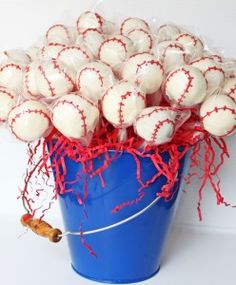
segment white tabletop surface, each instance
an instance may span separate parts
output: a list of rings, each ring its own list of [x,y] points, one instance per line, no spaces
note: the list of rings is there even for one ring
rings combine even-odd
[[[223,284],[232,285],[236,284],[235,266],[236,242],[236,234],[213,232],[182,227],[175,227],[170,236],[165,253],[160,272],[155,277],[138,284],[153,285],[193,285],[197,284],[206,285],[211,284],[218,285]],[[0,249],[0,284],[13,285],[40,285],[44,284],[63,285],[87,285],[100,284],[95,282],[84,279],[74,273],[70,266],[70,260],[67,249],[67,245],[65,241],[55,245],[42,238],[40,238],[29,232],[22,235],[24,231],[19,222],[17,217],[3,216],[0,219],[1,230]]]

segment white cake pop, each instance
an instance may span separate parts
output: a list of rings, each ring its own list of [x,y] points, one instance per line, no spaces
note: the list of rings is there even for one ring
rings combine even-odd
[[[0,85],[14,90],[18,90],[18,91],[22,89],[23,77],[23,67],[21,64],[10,61],[8,62],[6,62],[0,66]]]
[[[207,84],[208,94],[212,94],[213,93],[223,85],[225,78],[225,74],[223,69],[218,62],[215,61],[210,57],[205,56],[203,57],[198,58],[191,62],[191,66],[193,66],[199,69],[204,75],[207,81]]]
[[[163,24],[165,25],[161,25],[157,30],[157,38],[158,42],[169,41],[174,40],[174,39],[177,35],[181,33],[180,29],[176,26],[172,24]]]
[[[40,94],[37,83],[36,79],[38,67],[40,65],[39,61],[35,61],[30,64],[26,66],[24,73],[23,80],[23,89],[29,98],[33,99],[39,96]]]
[[[59,98],[55,103],[53,107],[52,116],[52,120],[55,127],[65,136],[72,139],[86,139],[87,136],[93,132],[98,122],[99,116],[99,111],[97,105],[91,101],[83,97],[78,94],[68,94],[70,95],[65,95]]]
[[[160,87],[163,80],[164,73],[163,68],[161,64],[156,57],[150,54],[146,53],[142,53],[133,56],[125,63],[122,71],[122,78],[129,81],[134,82],[139,85],[143,92],[148,94],[158,91]]]
[[[38,59],[38,56],[40,53],[41,48],[38,46],[34,45],[32,46],[26,50],[26,52],[29,56],[30,57],[32,62]]]
[[[60,24],[57,24],[52,26],[47,30],[46,35],[46,40],[49,42],[55,42],[63,44],[73,44],[76,38],[76,33],[72,27],[68,27],[64,25]]]
[[[209,97],[202,105],[200,109],[200,114],[204,129],[212,135],[219,136],[219,137],[226,136],[231,134],[235,131],[236,127],[236,105],[232,99],[225,95],[217,94]]]
[[[51,42],[47,44],[40,49],[39,50],[37,56],[38,58],[43,60],[56,59],[59,53],[62,49],[66,47],[66,45],[61,43],[53,42]]]
[[[84,48],[77,45],[72,45],[74,46],[69,46],[65,47],[58,53],[57,60],[68,66],[68,67],[72,69],[76,72],[85,64],[91,61],[92,58],[92,54],[88,51],[87,52]]]
[[[138,114],[142,111],[145,106],[145,97],[143,93],[132,85],[130,82],[121,82],[114,85],[108,89],[105,93],[102,98],[102,108],[104,117],[113,125],[118,128],[125,128],[132,125]]]
[[[6,50],[2,52],[0,52],[0,63],[3,63],[7,61],[11,61],[18,62],[22,64],[29,64],[31,62],[31,58],[30,57],[24,50],[16,49],[12,49],[10,50]]]
[[[164,84],[164,93],[172,103],[182,107],[190,107],[198,104],[202,102],[206,97],[207,83],[203,75],[200,70],[194,67],[185,65],[176,69],[169,73]]]
[[[40,102],[33,100],[28,100],[24,102],[13,108],[9,114],[8,121],[9,126],[11,130],[15,137],[22,141],[27,142],[31,142],[39,139],[47,135],[50,129],[50,115],[48,110],[44,104]]]
[[[108,34],[111,32],[111,27],[110,23],[105,20],[102,16],[97,13],[93,13],[93,12],[88,11],[82,14],[81,14],[77,21],[77,28],[79,33],[83,33],[85,30],[90,29],[96,29],[103,33]]]
[[[93,55],[96,58],[98,58],[98,54],[99,48],[105,39],[104,35],[99,31],[96,29],[86,29],[82,34],[82,38],[84,42],[84,44],[87,48]]]
[[[128,38],[124,36],[120,35],[116,35],[110,37],[104,41],[101,45],[99,49],[98,56],[101,61],[107,64],[116,70],[120,70],[120,66],[133,52],[133,45],[132,41]]]
[[[82,96],[86,97],[94,101],[100,100],[103,94],[106,90],[106,89],[112,85],[113,85],[115,79],[112,71],[110,67],[101,62],[92,62],[85,65],[78,71],[77,76],[76,82],[78,90]]]
[[[152,35],[148,31],[141,29],[136,29],[132,30],[128,33],[128,37],[132,40],[134,45],[134,49],[135,53],[149,52],[152,49],[153,45],[153,40]]]
[[[148,23],[142,19],[138,18],[134,18],[130,17],[126,19],[121,23],[120,30],[120,34],[123,35],[127,36],[129,32],[135,29],[141,29],[147,31],[151,30],[150,29]]]
[[[67,66],[62,63],[55,60],[50,60],[48,61],[42,62],[38,67],[36,77],[36,81],[40,94],[46,97],[51,97],[60,96],[72,91],[76,88],[75,81],[75,75],[74,71]]]
[[[226,79],[224,85],[222,89],[223,89],[223,93],[226,95],[227,95],[232,98],[235,103],[236,103],[236,78],[229,78],[231,79]]]
[[[175,41],[163,41],[155,46],[154,49],[154,53],[156,57],[160,59],[160,61],[162,64],[165,71],[165,73],[167,73],[176,68],[185,64],[186,64],[187,59],[186,58],[185,50],[182,44],[179,43]]]
[[[4,123],[7,120],[9,112],[10,112],[16,102],[16,92],[7,88],[0,86],[0,124]]]
[[[198,57],[202,56],[204,47],[202,41],[197,37],[196,36],[189,33],[182,33],[178,35],[177,35],[175,39],[175,41],[176,41],[180,43],[184,46],[186,53],[187,55],[188,53],[189,58],[193,59]]]
[[[139,115],[136,120],[135,124],[135,128],[138,135],[145,140],[148,144],[157,145],[166,143],[170,141],[174,133],[175,128],[175,124],[176,112],[169,107],[165,107],[155,106],[153,107],[149,107],[144,109]]]

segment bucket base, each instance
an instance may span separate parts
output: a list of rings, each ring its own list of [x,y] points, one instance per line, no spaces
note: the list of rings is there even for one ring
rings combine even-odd
[[[152,275],[142,278],[134,279],[116,280],[104,280],[98,279],[88,276],[85,275],[79,272],[71,265],[73,270],[79,275],[87,279],[98,282],[102,283],[113,284],[128,284],[132,283],[141,282],[151,278],[156,275],[159,271],[160,269],[160,265],[159,267]]]

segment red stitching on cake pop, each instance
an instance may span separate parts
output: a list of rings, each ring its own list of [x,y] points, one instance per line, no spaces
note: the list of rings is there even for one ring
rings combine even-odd
[[[189,37],[193,42],[194,46],[196,46],[198,41],[201,43],[201,41],[196,38],[196,37],[192,35],[187,33],[182,33],[184,34],[180,34],[176,39],[176,41],[180,41],[178,40],[184,37]]]
[[[129,17],[130,18],[126,18],[122,23],[120,27],[120,34],[123,35],[123,31],[124,27],[127,22],[128,21],[134,19],[142,21],[146,26],[149,31],[149,26],[147,22],[146,21],[142,19]]]
[[[22,71],[22,67],[20,65],[13,63],[10,63],[6,64],[2,66],[1,65],[0,72],[1,72],[5,70],[6,68],[11,67],[16,68],[14,69]]]
[[[176,49],[182,51],[180,52],[184,52],[182,54],[184,62],[186,61],[186,56],[184,47],[181,47],[183,46],[176,44],[178,43],[171,43],[167,45],[164,50],[162,57],[162,61],[164,61],[166,57],[167,50],[170,48],[171,49]]]
[[[207,113],[203,116],[201,116],[201,121],[203,122],[204,119],[211,116],[214,113],[218,113],[220,111],[228,111],[232,113],[232,115],[235,115],[234,121],[235,120],[236,122],[236,110],[228,107],[226,105],[222,107],[215,107],[213,110],[206,112]],[[226,136],[232,133],[236,128],[236,123],[235,121],[235,125],[228,131],[223,135]]]
[[[142,62],[143,63],[137,64],[136,74],[138,74],[139,70],[143,68],[143,66],[148,66],[150,63],[150,65],[154,65],[159,67],[163,75],[164,73],[164,69],[161,63],[157,60],[153,60],[155,59],[151,60],[145,60]],[[136,84],[139,84],[140,83],[138,78],[136,81]]]
[[[129,37],[130,35],[130,34],[134,32],[139,31],[147,36],[149,40],[149,44],[148,48],[151,49],[152,49],[153,45],[153,40],[150,34],[150,32],[149,34],[146,30],[140,29],[135,29],[131,30],[128,34]]]
[[[0,86],[0,93],[2,93],[8,96],[12,99],[16,98],[15,97],[15,96],[10,93],[10,91],[8,91],[6,87],[2,86]]]
[[[48,41],[49,34],[51,30],[58,27],[63,29],[66,34],[67,39],[70,41],[72,40],[68,29],[67,27],[61,24],[56,24],[52,26],[51,26],[46,33],[46,37]]]
[[[218,71],[222,73],[224,77],[225,75],[225,74],[224,70],[220,67],[215,66],[211,66],[207,68],[207,69],[203,74],[205,77],[206,75],[206,73],[213,71]]]
[[[168,27],[172,27],[173,29],[173,27],[177,29],[180,34],[181,30],[180,31],[179,27],[176,26],[171,24],[164,24],[160,26],[159,27],[157,30],[158,33],[162,28]]]
[[[88,33],[92,32],[93,33],[97,33],[101,36],[102,36],[103,39],[105,39],[104,35],[97,29],[95,28],[88,28],[90,29],[86,29],[82,34],[83,39],[85,40],[86,37]]]
[[[159,106],[155,108],[151,111],[145,114],[139,115],[137,119],[135,120],[138,121],[146,117],[150,117],[151,115],[155,113],[159,113],[159,111],[164,111],[162,110],[167,111],[175,111],[174,108],[170,107],[165,107]]]
[[[84,68],[80,71],[78,76],[77,85],[78,91],[80,91],[81,87],[80,82],[82,74],[83,73],[87,71],[91,71],[96,73],[98,76],[98,78],[100,82],[100,87],[103,87],[104,82],[104,78],[101,74],[99,70],[94,67],[86,67]]]
[[[123,111],[122,109],[125,105],[124,101],[129,97],[132,96],[133,92],[132,91],[128,91],[128,92],[122,95],[121,96],[121,101],[119,103],[118,115],[119,123],[120,128],[124,122]],[[139,92],[136,93],[137,96],[142,98],[145,102],[145,99],[143,95]]]
[[[30,91],[29,80],[29,74],[31,70],[30,65],[28,65],[25,70],[24,79],[24,84],[28,93],[32,96],[35,96],[35,94],[34,94]]]
[[[235,83],[234,87],[230,88],[229,92],[227,93],[226,94],[230,96],[230,95],[235,94],[236,94],[236,85]]]
[[[226,105],[222,107],[216,107],[212,110],[211,111],[207,111],[205,115],[203,116],[201,116],[201,120],[204,120],[207,116],[208,118],[211,114],[215,113],[218,113],[220,111],[229,111],[234,115],[236,115],[236,110],[233,109],[228,107]],[[236,116],[235,119],[236,121]]]
[[[171,120],[168,117],[167,119],[160,121],[159,120],[157,124],[155,124],[155,126],[154,130],[151,136],[151,140],[150,143],[155,143],[155,141],[158,135],[158,133],[162,126],[164,126],[166,124],[170,124],[174,127],[175,126],[175,122]]]
[[[94,15],[95,15],[98,22],[99,26],[101,29],[101,31],[104,23],[104,19],[97,13],[94,13]]]
[[[81,125],[83,129],[84,135],[82,136],[86,136],[88,131],[87,128],[86,120],[87,118],[85,114],[84,110],[83,110],[78,107],[80,106],[73,103],[74,102],[65,99],[65,100],[58,101],[53,108],[54,109],[60,105],[65,105],[65,104],[73,106],[78,112],[79,113],[81,117],[82,125]]]
[[[223,63],[223,59],[220,55],[216,54],[215,54],[211,55],[211,56],[215,61],[216,60],[221,63]],[[216,58],[217,59],[215,59],[215,58]]]
[[[52,97],[56,96],[55,89],[52,85],[50,81],[47,77],[45,72],[42,66],[40,66],[42,65],[38,66],[38,69],[41,73],[46,82],[47,82],[48,86],[50,92]]]
[[[86,58],[90,60],[91,59],[90,56],[86,53],[87,52],[80,47],[78,46],[66,46],[58,53],[57,58],[58,60],[62,53],[63,53],[68,50],[76,50],[81,52]]]
[[[146,52],[142,52],[136,53],[130,56],[129,59],[133,58],[137,56],[146,54],[149,55],[154,55],[152,53],[148,52],[144,51]]]
[[[64,44],[53,42],[51,42],[46,45],[48,46],[44,46],[40,51],[42,57],[46,56],[45,55],[45,51],[46,52],[48,47],[61,47],[62,49],[66,47],[66,45]],[[55,58],[59,55],[57,54]],[[60,52],[59,50],[58,54]]]
[[[76,85],[72,78],[65,72],[63,68],[60,68],[59,64],[56,62],[58,61],[52,60],[52,65],[53,63],[54,68],[64,75],[65,79],[67,79],[67,81],[71,84],[72,88],[72,90],[75,90],[76,86]]]
[[[183,102],[186,97],[186,96],[189,92],[190,88],[194,86],[192,84],[194,77],[190,75],[190,71],[189,71],[182,67],[174,71],[167,77],[164,90],[166,95],[169,97],[166,91],[167,87],[167,83],[171,80],[170,79],[174,77],[177,73],[182,72],[187,76],[188,82],[186,86],[186,87],[183,92],[180,96],[180,97],[177,101],[178,105],[179,105]]]
[[[130,92],[125,93],[127,94],[121,95],[121,101],[119,103],[118,116],[119,120],[119,124],[121,127],[124,122],[123,112],[122,109],[125,104],[124,103],[125,100],[132,95],[132,92],[128,91]]]
[[[98,27],[101,31],[103,30],[104,20],[98,13],[93,13],[89,11],[87,11],[79,17],[77,21],[77,29],[80,33],[80,28],[81,30],[80,26],[81,16],[84,16],[86,14],[91,14],[95,16],[98,23]]]
[[[50,126],[50,122],[51,122],[50,118],[44,111],[40,110],[28,109],[29,110],[24,110],[24,111],[15,115],[11,120],[9,124],[9,126],[11,130],[11,131],[17,139],[18,139],[24,142],[29,142],[25,140],[24,140],[17,135],[14,130],[14,126],[13,126],[16,121],[16,119],[20,118],[21,116],[26,114],[30,114],[32,113],[41,115],[45,118],[47,119],[48,123],[48,127]],[[11,110],[13,110],[20,106],[19,105],[15,107]]]
[[[206,60],[207,59],[213,60],[214,59],[210,56],[203,56],[199,58],[195,60],[194,60],[189,64],[192,65],[195,63],[199,63]]]
[[[120,39],[116,37],[111,37],[113,38],[110,38],[104,41],[99,48],[98,53],[98,57],[101,61],[101,56],[102,48],[103,48],[105,44],[112,42],[116,42],[122,46],[124,49],[126,54],[128,52],[126,43],[124,42]]]

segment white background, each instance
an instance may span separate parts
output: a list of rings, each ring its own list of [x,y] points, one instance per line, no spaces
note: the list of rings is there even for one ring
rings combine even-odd
[[[170,21],[187,27],[191,30],[203,36],[208,42],[211,47],[215,47],[222,51],[226,57],[236,58],[236,39],[235,35],[236,19],[236,2],[228,0],[207,0],[203,1],[185,0],[166,0],[162,1],[150,0],[141,1],[129,0],[108,0],[96,8],[108,17],[112,14],[114,19],[119,19],[124,16],[137,16],[150,20],[154,18],[159,22]],[[16,1],[8,0],[0,0],[0,49],[17,48],[27,48],[37,40],[47,29],[51,25],[59,22],[72,24],[81,12],[95,6],[96,1],[86,0],[82,1],[62,0],[58,1],[48,0],[34,1],[20,0]],[[197,181],[188,188],[188,193],[183,195],[182,201],[177,216],[176,225],[182,228],[197,229],[217,233],[223,232],[229,235],[236,234],[236,209],[220,207],[215,205],[215,199],[211,189],[207,186],[204,191],[203,214],[203,222],[199,223],[196,209],[197,203]],[[0,129],[0,187],[2,195],[0,201],[0,215],[5,216],[12,216],[12,222],[16,223],[22,212],[21,206],[16,199],[18,192],[18,186],[25,167],[26,155],[24,145],[11,140],[7,134]],[[236,204],[236,136],[227,139],[231,155],[230,160],[226,163],[221,172],[222,182],[222,188],[226,198]],[[60,223],[59,212],[56,206],[49,215]],[[5,239],[9,231],[3,217],[0,221],[1,228],[6,227],[4,233]],[[230,262],[230,254],[236,253],[236,245],[225,253]],[[16,231],[10,234],[17,236],[20,231],[20,227]],[[215,281],[219,280],[219,276],[211,280]],[[18,284],[13,282],[6,284],[13,285]],[[0,254],[0,267],[2,262]],[[227,284],[236,284],[232,282]],[[27,284],[31,284],[30,280]]]

